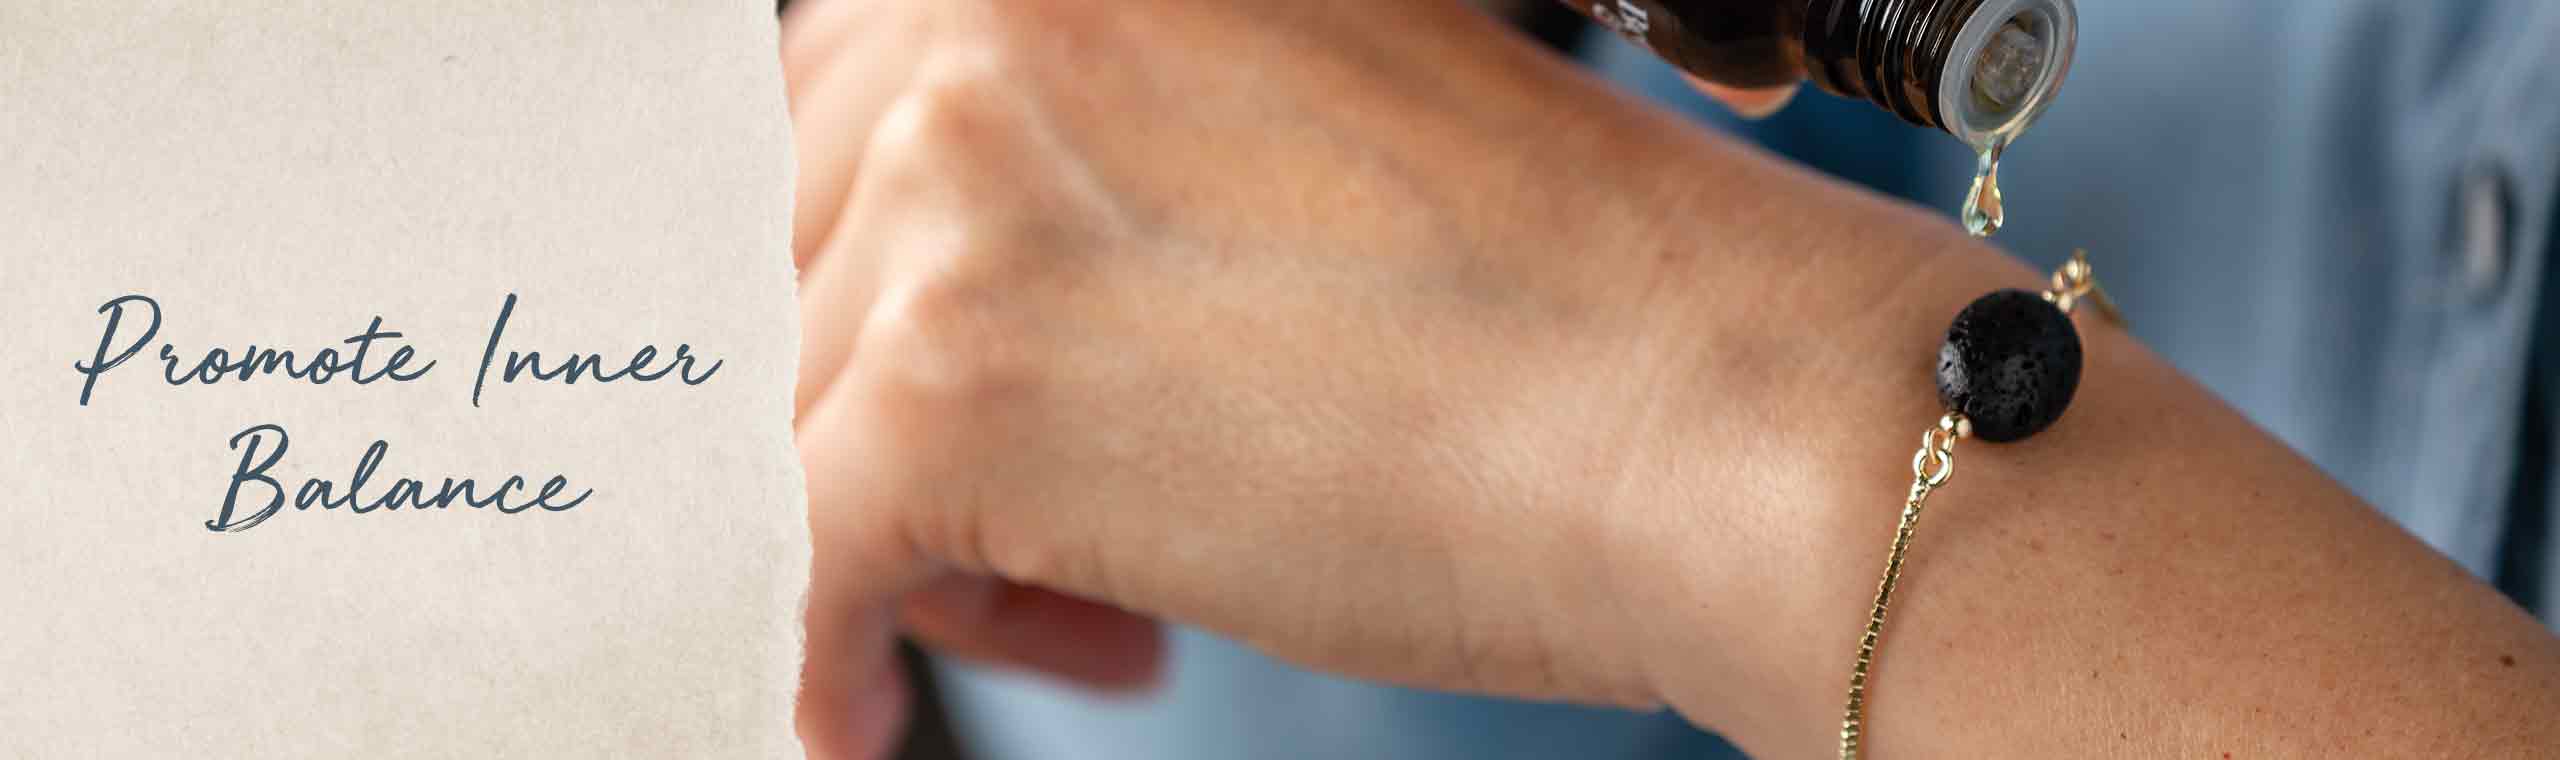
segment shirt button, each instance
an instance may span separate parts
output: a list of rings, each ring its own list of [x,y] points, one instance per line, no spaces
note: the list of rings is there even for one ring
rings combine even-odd
[[[2491,167],[2472,170],[2462,181],[2458,201],[2458,256],[2456,277],[2463,293],[2475,300],[2485,300],[2495,296],[2509,269],[2511,200],[2507,183],[2502,173]]]

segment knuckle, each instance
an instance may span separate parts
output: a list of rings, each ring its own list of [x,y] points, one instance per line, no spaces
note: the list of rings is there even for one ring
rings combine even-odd
[[[1098,177],[1108,174],[1056,131],[1054,116],[1038,94],[991,65],[947,61],[920,75],[876,123],[860,165],[863,173],[855,203],[876,205],[907,222],[933,220],[937,236],[952,238],[979,258],[1023,259],[1026,255],[1090,246],[1123,225],[1121,210]]]
[[[946,429],[970,429],[996,423],[1006,402],[1020,398],[1036,378],[1018,306],[998,277],[948,268],[926,275],[884,296],[862,338],[867,351],[876,347],[887,358],[892,388],[902,402]]]
[[[924,515],[915,522],[911,539],[939,560],[963,571],[975,574],[992,574],[988,533],[989,511],[975,504],[961,502],[947,504]]]
[[[1044,122],[1035,99],[1012,84],[976,68],[948,68],[925,76],[898,97],[875,125],[859,165],[863,174],[857,200],[913,210],[921,206],[959,217],[971,236],[981,236],[1045,217],[1059,156],[1037,131]]]
[[[1006,540],[999,537],[992,540],[982,538],[980,549],[990,571],[997,576],[1020,583],[1076,587],[1088,563],[1077,553],[1054,538],[1029,537],[1025,540]]]
[[[1004,85],[991,74],[973,73],[947,66],[919,75],[919,81],[892,102],[873,129],[867,154],[885,160],[965,156],[1004,137],[1008,120],[999,111]]]

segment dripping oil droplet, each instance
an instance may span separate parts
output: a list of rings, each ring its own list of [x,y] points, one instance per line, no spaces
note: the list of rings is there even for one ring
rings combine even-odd
[[[2006,139],[1999,139],[1992,142],[1980,155],[1973,183],[1963,206],[1963,220],[1967,230],[1976,237],[1989,237],[2000,230],[2006,220],[1998,178],[1999,163],[2008,144]]]

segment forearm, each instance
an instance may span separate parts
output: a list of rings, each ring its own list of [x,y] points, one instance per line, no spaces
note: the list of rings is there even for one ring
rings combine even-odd
[[[2560,645],[2528,616],[2380,516],[2115,327],[2082,317],[2088,360],[2078,396],[2061,424],[2021,444],[1961,443],[1955,480],[1930,500],[1872,676],[1868,745],[1878,757],[2522,756],[2560,745],[2548,716],[2560,710]],[[1755,434],[1713,428],[1696,450],[1738,452],[1711,481],[1669,488],[1650,528],[1621,533],[1645,547],[1621,565],[1647,585],[1634,614],[1659,617],[1640,646],[1697,664],[1656,676],[1664,697],[1769,757],[1823,756],[1835,741],[1852,656],[1910,477],[1911,450],[1939,413],[1928,372],[1948,319],[1970,299],[1997,287],[2035,287],[2034,276],[1988,250],[1966,247],[1931,261],[1871,306],[1871,318],[1836,323],[1839,340],[1804,337],[1808,376],[1792,378]],[[1680,509],[1739,510],[1742,519],[1679,520]]]

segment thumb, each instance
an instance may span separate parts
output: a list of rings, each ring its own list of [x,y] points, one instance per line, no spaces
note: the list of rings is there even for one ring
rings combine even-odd
[[[1684,73],[1693,88],[1724,104],[1743,118],[1756,120],[1771,116],[1784,108],[1802,87],[1796,83],[1772,87],[1740,88],[1709,82]],[[1646,31],[1626,26],[1626,22],[1612,19],[1619,18],[1618,12],[1602,5],[1581,3],[1565,0],[1564,5],[1607,28],[1633,39],[1640,45],[1651,45],[1642,39]]]
[[[907,596],[900,604],[899,620],[907,631],[939,654],[1001,666],[1024,668],[1105,692],[1132,692],[1150,687],[1157,678],[1165,651],[1162,631],[1154,621],[1103,604],[1047,590],[1014,584],[990,577],[952,573]]]
[[[1784,109],[1801,89],[1800,83],[1767,88],[1738,88],[1714,83],[1683,74],[1694,88],[1725,105],[1743,118],[1756,120],[1769,117]]]

